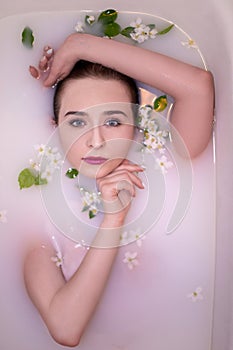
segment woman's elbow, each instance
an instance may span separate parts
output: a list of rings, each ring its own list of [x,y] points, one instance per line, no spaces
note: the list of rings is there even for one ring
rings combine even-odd
[[[66,334],[61,334],[57,333],[57,334],[50,332],[51,335],[55,342],[59,344],[60,345],[68,347],[75,347],[79,345],[81,340],[81,335],[80,337],[76,335]]]
[[[58,324],[48,327],[50,334],[55,341],[56,342],[60,345],[70,347],[75,347],[79,345],[81,340],[82,334],[76,329],[72,327],[68,327],[61,323],[58,326]]]
[[[200,70],[200,74],[197,77],[199,81],[198,86],[198,94],[199,94],[206,98],[209,98],[211,105],[212,108],[214,104],[214,79],[212,74],[210,71]]]

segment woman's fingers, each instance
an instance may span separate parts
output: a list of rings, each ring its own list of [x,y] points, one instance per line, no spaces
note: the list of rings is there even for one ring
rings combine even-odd
[[[122,210],[129,208],[130,203],[132,199],[135,195],[135,186],[128,180],[122,179],[116,178],[118,179],[109,179],[109,178],[99,182],[99,190],[101,191],[101,195],[104,209],[105,213],[109,213],[113,214],[118,213],[122,213]]]
[[[97,183],[100,191],[105,198],[109,200],[117,198],[118,195],[120,191],[124,190],[128,191],[131,195],[133,197],[136,195],[135,186],[141,189],[145,188],[144,187],[141,179],[135,174],[131,172],[124,170],[121,171],[117,171],[106,176],[102,178],[98,179]]]
[[[50,86],[54,85],[57,81],[64,79],[70,72],[74,66],[75,64],[79,59],[77,49],[76,51],[75,38],[77,36],[70,35],[58,49],[55,53],[53,57],[53,60],[47,77],[44,82],[44,86]]]
[[[137,168],[132,168],[132,171],[125,169],[115,171],[109,174],[106,178],[110,180],[110,181],[114,181],[115,179],[119,181],[121,181],[125,180],[130,182],[134,185],[141,189],[145,188],[144,187],[142,181],[135,173],[136,173],[140,170],[137,170]]]

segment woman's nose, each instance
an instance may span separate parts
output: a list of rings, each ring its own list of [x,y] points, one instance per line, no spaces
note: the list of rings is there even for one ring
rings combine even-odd
[[[95,126],[97,127],[94,127],[90,130],[89,131],[87,137],[87,146],[93,148],[98,148],[102,147],[102,146],[104,142],[104,137],[100,126]]]

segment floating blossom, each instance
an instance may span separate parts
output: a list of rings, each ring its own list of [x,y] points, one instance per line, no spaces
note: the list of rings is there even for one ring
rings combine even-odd
[[[166,174],[167,173],[167,169],[171,168],[173,165],[173,163],[169,161],[168,161],[167,157],[163,155],[161,158],[157,158],[156,160],[157,164],[160,168],[163,174]]]
[[[59,267],[61,266],[63,262],[63,258],[61,252],[57,252],[56,255],[57,256],[51,257],[51,261],[52,261],[57,265],[55,266]]]
[[[142,22],[142,20],[139,16],[136,20],[130,23],[130,26],[136,28],[136,29],[143,28],[145,26]]]
[[[136,242],[137,246],[140,247],[142,246],[142,240],[146,239],[145,238],[145,235],[142,235],[139,229],[135,230],[125,231],[121,234],[120,240],[122,245],[125,245],[129,243]]]
[[[86,18],[86,22],[90,25],[94,25],[93,24],[95,21],[95,16],[92,15],[88,16],[87,14]]]
[[[147,105],[145,106],[140,107],[139,112],[139,126],[143,131],[144,129],[144,137],[143,144],[145,147],[144,151],[151,153],[157,150],[161,153],[165,153],[165,144],[170,133],[166,130],[160,130],[156,120],[151,114],[153,110],[152,106],[148,105]]]
[[[155,133],[159,128],[158,124],[156,122],[155,118],[152,117],[152,115],[153,107],[150,105],[144,105],[139,108],[139,112],[138,117],[139,121],[138,123],[139,127],[151,133]]]
[[[143,143],[146,148],[146,151],[149,152],[154,152],[152,151],[157,150],[161,153],[163,153],[165,151],[164,146],[166,142],[165,136],[164,138],[163,135],[163,131],[161,131],[154,134],[147,132],[145,132],[145,137]]]
[[[124,245],[128,243],[129,241],[128,233],[129,232],[125,231],[121,234],[120,239],[120,241],[122,245]]]
[[[157,28],[152,28],[154,29],[150,30],[149,35],[150,39],[155,39],[156,35],[158,32],[156,29]]]
[[[148,27],[144,27],[146,28],[142,29],[132,32],[130,35],[132,39],[140,44],[147,40],[148,40],[149,36],[149,32],[150,28]]]
[[[49,166],[47,166],[43,172],[41,174],[41,179],[45,179],[48,183],[49,182],[52,180],[52,176],[54,171],[54,168]]]
[[[139,43],[142,43],[150,38],[153,39],[156,37],[157,31],[154,27],[151,29],[151,27],[142,23],[142,19],[138,17],[135,21],[131,22],[130,25],[133,29],[134,28],[132,32],[130,33],[130,37],[135,41]]]
[[[34,146],[34,148],[36,151],[39,157],[42,157],[44,155],[46,148],[47,147],[43,144],[38,144]]]
[[[55,169],[59,169],[62,166],[63,162],[61,158],[61,156],[59,152],[58,152],[55,154],[51,155],[50,160],[50,167],[54,169],[55,171]]]
[[[137,231],[130,231],[130,234],[136,241],[137,246],[140,247],[142,246],[142,242],[146,237],[146,236],[141,234],[140,230],[135,230]]]
[[[29,168],[26,168],[21,171],[18,177],[18,181],[20,186],[20,189],[25,188],[31,187],[33,185],[39,185],[46,184],[52,180],[52,176],[55,171],[60,168],[63,162],[60,154],[57,149],[50,146],[47,146],[43,144],[39,144],[34,146],[36,153],[36,159],[29,159]]]
[[[188,47],[186,48],[191,48],[198,49],[198,47],[196,43],[193,39],[189,38],[191,39],[189,39],[186,41],[182,41],[181,43],[182,45]]]
[[[129,269],[131,270],[135,268],[135,267],[140,264],[139,263],[137,259],[138,253],[136,252],[126,252],[124,257],[123,262],[127,264]]]
[[[196,290],[191,293],[190,292],[187,296],[188,299],[189,297],[192,301],[193,302],[199,301],[203,300],[203,295],[200,293],[202,293],[202,289],[201,287],[197,287]]]
[[[78,32],[84,32],[84,24],[80,21],[78,21],[75,26],[75,30]]]
[[[37,153],[37,157],[38,159],[36,161],[30,160],[31,165],[34,164],[34,168],[38,173],[39,176],[40,174],[41,179],[45,179],[48,183],[52,180],[52,176],[55,170],[60,168],[63,162],[61,158],[61,156],[56,147],[46,146],[43,144],[39,144],[41,145],[35,145],[34,147]],[[38,164],[42,159],[43,156],[43,160],[42,164]]]
[[[37,172],[39,172],[40,168],[40,163],[32,159],[30,159],[29,162],[30,168],[36,171]]]
[[[1,210],[0,213],[0,223],[7,223],[7,215],[6,217],[7,211],[5,210]]]
[[[89,217],[91,218],[95,217],[98,213],[98,208],[101,202],[101,200],[100,193],[92,192],[87,191],[82,188],[80,188],[81,193],[82,197],[82,201],[83,207],[82,211],[89,211]]]

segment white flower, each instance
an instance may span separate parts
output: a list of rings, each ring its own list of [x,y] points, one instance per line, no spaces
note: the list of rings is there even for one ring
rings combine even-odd
[[[142,19],[138,17],[136,20],[130,23],[130,26],[136,28],[140,28],[142,25],[142,27],[146,26],[142,23]]]
[[[63,262],[63,258],[61,252],[57,252],[56,255],[57,256],[51,257],[51,262],[52,260],[55,264],[56,262],[56,266],[59,267],[61,266]]]
[[[35,160],[29,159],[30,167],[33,169],[39,174],[40,171],[41,172],[41,176],[40,174],[41,179],[46,179],[48,182],[52,180],[52,176],[53,172],[57,169],[59,169],[63,162],[61,159],[61,156],[56,147],[46,146],[43,144],[38,144],[40,145],[35,145],[34,148],[36,150],[37,154],[37,160]],[[42,156],[44,160],[44,164],[40,164],[42,158]]]
[[[82,188],[80,188],[80,191],[82,195],[83,211],[89,210],[89,214],[91,214],[91,217],[96,216],[98,212],[98,206],[101,202],[100,193],[86,191]]]
[[[83,202],[85,206],[89,206],[90,207],[95,206],[95,205],[100,203],[100,199],[98,194],[95,192],[91,192],[85,191],[84,193]]]
[[[161,139],[155,135],[151,134],[153,133],[145,132],[145,137],[143,143],[146,148],[146,151],[151,153],[155,150],[158,150],[162,152],[162,151],[164,148],[164,144],[165,142]]]
[[[47,147],[43,144],[38,144],[40,145],[35,145],[34,148],[37,152],[39,157],[41,157],[45,154],[46,148]]]
[[[130,26],[134,28],[134,29],[130,34],[131,38],[139,43],[142,43],[150,38],[153,39],[156,37],[157,31],[155,28],[152,29],[148,26],[142,23],[142,19],[138,17],[135,21],[130,23]]]
[[[5,210],[0,210],[0,223],[6,223],[7,221],[7,215],[6,217],[7,211]]]
[[[139,127],[143,129],[148,129],[148,125],[150,121],[150,117],[152,110],[152,106],[148,105],[144,105],[146,106],[141,106],[139,109]]]
[[[91,16],[87,16],[86,19],[87,23],[90,25],[91,25],[95,22],[95,18],[92,14]]]
[[[84,32],[83,23],[80,21],[78,21],[75,26],[75,30],[78,32]]]
[[[145,32],[134,32],[130,33],[130,35],[133,40],[139,42],[137,43],[142,43],[148,39],[148,34]]]
[[[135,231],[130,231],[130,234],[136,241],[137,246],[140,247],[142,246],[142,242],[146,237],[146,236],[141,234],[140,231],[141,230],[137,230]]]
[[[198,49],[198,47],[195,41],[190,38],[191,39],[189,39],[186,41],[181,41],[181,43],[182,45],[188,47],[186,48],[191,48]]]
[[[125,259],[124,257],[123,262],[127,264],[129,269],[131,270],[139,264],[138,260],[136,258],[138,254],[137,252],[126,252],[125,255]]]
[[[199,300],[199,301],[203,300],[203,295],[201,294],[202,290],[202,288],[201,287],[197,287],[193,292],[188,294],[187,297],[188,298],[189,298],[193,301],[191,302],[195,302]]]
[[[40,163],[32,159],[29,160],[30,168],[31,168],[36,171],[39,172],[40,170]]]
[[[152,40],[153,39],[157,36],[155,35],[159,32],[155,29],[157,28],[153,28],[151,31],[150,29],[149,36]]]
[[[62,165],[63,161],[62,161],[60,153],[57,152],[56,154],[52,155],[51,154],[50,163],[50,167],[55,169],[59,169]]]
[[[160,168],[163,174],[166,174],[167,173],[167,169],[171,168],[173,165],[173,163],[167,160],[167,157],[163,155],[161,158],[157,158],[156,160],[157,164]]]
[[[127,244],[129,240],[128,233],[129,232],[125,231],[121,234],[120,239],[122,245],[123,245]]]
[[[41,179],[44,179],[48,181],[46,182],[50,182],[52,180],[52,176],[54,171],[54,168],[48,165],[45,169],[41,174]]]
[[[56,147],[52,147],[48,146],[49,147],[45,147],[45,152],[44,152],[46,156],[50,159],[52,159],[55,155],[59,154],[58,149]]]

